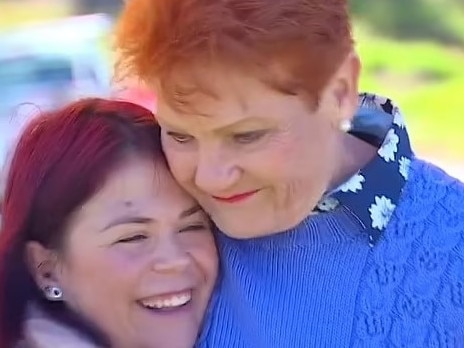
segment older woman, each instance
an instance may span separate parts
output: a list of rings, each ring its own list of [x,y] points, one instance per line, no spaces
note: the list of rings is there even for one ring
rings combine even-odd
[[[196,202],[177,185],[167,169],[159,141],[159,129],[149,111],[129,103],[91,99],[77,102],[62,109],[41,115],[26,129],[20,140],[12,161],[4,205],[4,217],[0,241],[0,347],[54,347],[191,348],[196,340],[201,322],[214,285],[217,271],[217,253],[208,220]]]
[[[345,0],[224,0],[130,0],[122,14],[117,34],[117,46],[120,56],[119,73],[139,76],[157,93],[163,146],[171,171],[179,183],[200,202],[220,229],[218,236],[223,273],[198,347],[464,347],[464,185],[435,167],[416,158],[413,154],[401,113],[391,100],[370,94],[358,94],[359,60],[354,50],[347,4]]]

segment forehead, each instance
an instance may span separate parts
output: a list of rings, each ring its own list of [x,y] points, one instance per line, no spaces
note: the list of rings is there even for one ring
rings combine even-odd
[[[164,163],[156,163],[150,160],[138,159],[127,160],[112,172],[103,186],[94,196],[83,205],[76,217],[79,221],[91,220],[99,222],[103,222],[116,216],[130,213],[143,215],[157,220],[166,218],[177,217],[179,213],[190,207],[194,203],[193,199],[182,190],[174,180]]]
[[[227,70],[218,68],[204,70],[200,80],[196,75],[189,74],[185,76],[179,73],[168,87],[161,90],[159,97],[158,111],[157,118],[162,126],[199,126],[203,127],[227,125],[232,122],[254,118],[258,118],[264,121],[275,121],[280,117],[297,112],[307,112],[307,104],[299,96],[283,91],[255,76],[236,69]]]

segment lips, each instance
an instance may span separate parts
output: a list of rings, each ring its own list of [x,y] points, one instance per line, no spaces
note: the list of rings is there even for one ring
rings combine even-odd
[[[255,191],[250,191],[226,197],[214,196],[212,197],[218,201],[228,203],[236,203],[241,202],[251,197],[256,194],[260,190],[253,190]]]

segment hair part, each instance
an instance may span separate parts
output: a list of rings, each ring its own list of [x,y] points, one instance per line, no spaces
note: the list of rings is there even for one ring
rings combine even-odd
[[[142,107],[126,102],[97,99],[85,99],[69,105],[61,109],[44,113],[35,118],[22,133],[10,165],[2,213],[3,217],[0,236],[0,347],[10,347],[20,338],[28,304],[36,301],[54,318],[79,330],[100,344],[104,344],[105,337],[68,308],[65,303],[51,303],[45,300],[28,270],[25,260],[25,248],[27,241],[36,241],[48,248],[60,250],[66,237],[66,228],[75,211],[98,191],[115,168],[130,155],[141,156],[154,161],[165,161],[162,153],[158,127],[152,114]]]
[[[252,74],[284,93],[296,94],[303,93],[315,99],[352,49],[353,44],[347,0],[205,0],[128,0],[117,25],[115,47],[118,54],[116,69],[117,77],[136,76],[151,86],[158,81],[161,93],[174,104],[184,96],[179,90],[185,90],[173,76],[180,70],[191,70],[218,65],[230,66]],[[286,71],[286,79],[277,79],[271,67],[278,66]]]

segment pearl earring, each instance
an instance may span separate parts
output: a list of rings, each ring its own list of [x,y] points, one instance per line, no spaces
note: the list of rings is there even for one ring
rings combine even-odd
[[[44,294],[47,299],[47,300],[55,302],[57,301],[61,301],[63,298],[63,293],[61,289],[59,287],[55,286],[48,286],[44,288]]]
[[[348,133],[352,128],[352,124],[351,120],[345,119],[341,121],[340,122],[339,127],[340,131],[345,132],[343,133]]]

